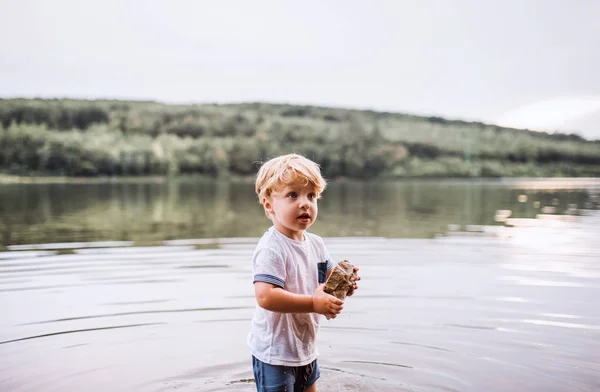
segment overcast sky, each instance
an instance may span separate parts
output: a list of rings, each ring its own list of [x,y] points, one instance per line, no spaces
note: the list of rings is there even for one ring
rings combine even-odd
[[[266,101],[386,110],[507,124],[511,126],[574,131],[591,138],[600,138],[600,0],[393,0],[383,1],[271,0],[165,1],[0,0],[0,97],[55,97],[149,99],[170,102],[221,102]]]

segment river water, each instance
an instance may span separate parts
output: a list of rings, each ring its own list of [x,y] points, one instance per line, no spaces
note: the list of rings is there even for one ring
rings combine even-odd
[[[321,371],[320,391],[600,391],[600,213],[598,209],[600,182],[591,180],[499,183],[471,183],[333,184],[321,203],[320,223],[313,231],[324,236],[333,260],[347,259],[359,266],[362,279],[358,293],[346,300],[344,312],[335,320],[323,320],[318,339]],[[191,196],[181,190],[190,184],[177,184],[178,195],[174,197],[172,184],[74,184],[2,187],[5,249],[0,255],[0,391],[254,391],[249,353],[245,342],[255,304],[253,292],[250,260],[258,235],[269,226],[256,202],[236,192],[251,190],[251,184],[229,185],[225,193],[190,188]],[[118,212],[145,222],[156,222],[155,229],[130,229]],[[200,191],[213,195],[204,206],[193,201]],[[233,222],[212,222],[208,218],[222,215]],[[188,235],[211,229],[214,235]],[[139,190],[138,199],[123,188]]]

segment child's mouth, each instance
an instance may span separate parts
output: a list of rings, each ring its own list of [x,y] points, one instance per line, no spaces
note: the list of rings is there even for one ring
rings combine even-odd
[[[297,219],[301,221],[309,221],[310,219],[310,215],[308,214],[303,214],[297,217]]]

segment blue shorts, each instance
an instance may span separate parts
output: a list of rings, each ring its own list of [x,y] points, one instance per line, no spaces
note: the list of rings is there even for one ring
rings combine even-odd
[[[265,363],[252,356],[252,360],[254,376],[258,392],[301,392],[313,385],[320,376],[320,371],[316,360],[309,364],[304,366],[295,367],[272,365]]]

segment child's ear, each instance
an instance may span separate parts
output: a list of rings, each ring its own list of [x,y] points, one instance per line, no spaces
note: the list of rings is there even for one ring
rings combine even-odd
[[[262,202],[263,205],[265,210],[269,216],[271,215],[272,211],[272,206],[268,197],[263,197]]]

